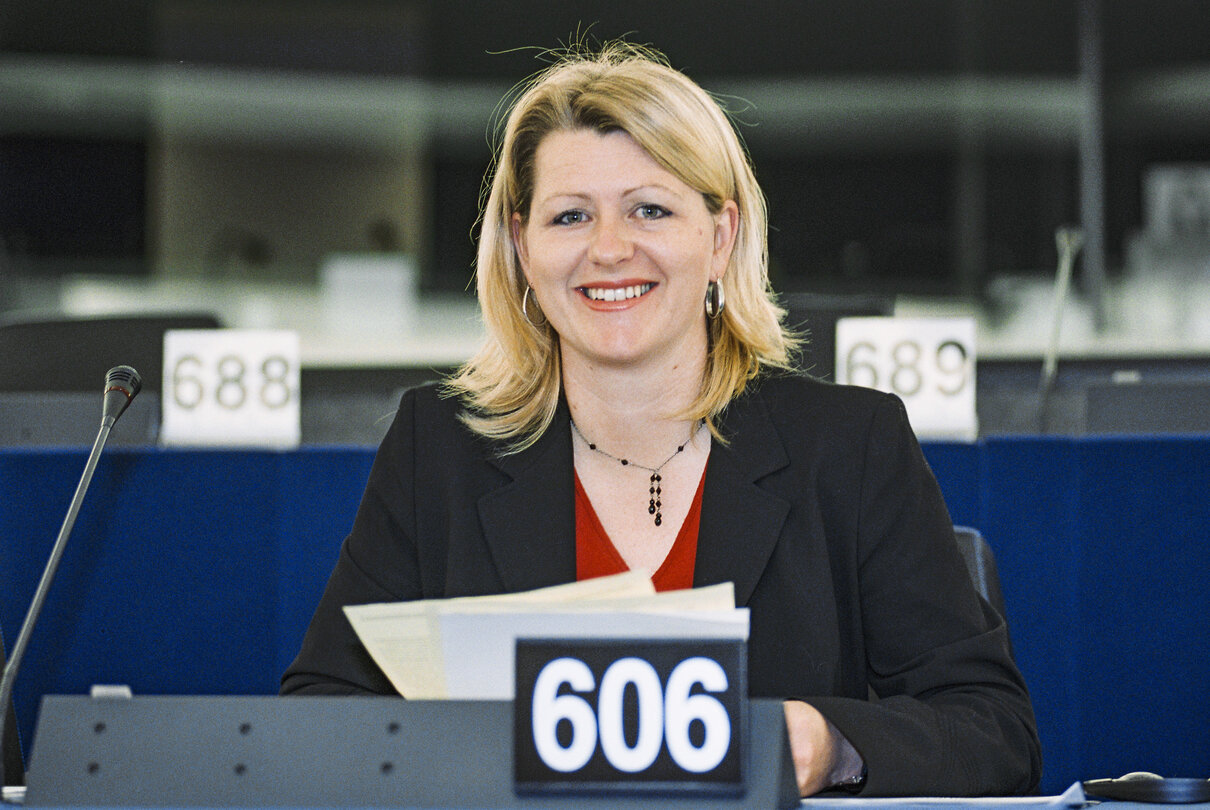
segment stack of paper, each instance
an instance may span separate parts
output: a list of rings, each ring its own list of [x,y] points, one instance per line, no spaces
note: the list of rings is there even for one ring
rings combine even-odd
[[[735,607],[732,583],[657,594],[647,576],[633,572],[515,594],[352,606],[343,609],[366,649],[400,694],[411,699],[512,699],[514,679],[513,657],[516,638],[705,639],[748,639],[748,610]]]

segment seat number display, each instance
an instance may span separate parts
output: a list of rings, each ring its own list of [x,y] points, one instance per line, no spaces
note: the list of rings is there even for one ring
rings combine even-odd
[[[733,793],[742,788],[741,750],[746,696],[743,643],[736,641],[517,641],[514,757],[518,790],[602,792],[643,789]]]
[[[165,333],[160,439],[164,445],[293,448],[300,442],[300,368],[298,335],[291,331],[218,329],[214,330],[175,330]]]
[[[973,318],[961,317],[918,318],[859,317],[839,319],[836,333],[836,382],[868,387],[895,394],[902,399],[914,431],[923,438],[974,440],[978,432],[976,408],[975,351],[976,326]]]

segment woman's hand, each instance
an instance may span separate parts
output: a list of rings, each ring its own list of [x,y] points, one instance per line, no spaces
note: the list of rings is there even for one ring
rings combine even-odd
[[[788,700],[783,704],[797,784],[801,796],[809,796],[861,773],[863,764],[860,756],[849,741],[814,707],[802,701]]]

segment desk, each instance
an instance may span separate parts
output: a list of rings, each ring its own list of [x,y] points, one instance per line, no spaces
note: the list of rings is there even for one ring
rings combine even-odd
[[[1210,774],[1210,609],[1210,438],[992,438],[973,444],[930,444],[925,447],[956,521],[980,527],[997,553],[1016,655],[1032,690],[1045,752],[1044,793],[1059,793],[1075,780],[1146,769],[1174,777]],[[291,452],[115,449],[101,461],[16,686],[17,709],[28,746],[40,694],[84,694],[93,683],[128,683],[136,694],[271,694],[296,649],[360,498],[373,456],[367,448],[307,447]],[[0,609],[6,642],[11,645],[84,464],[85,450],[0,449]]]

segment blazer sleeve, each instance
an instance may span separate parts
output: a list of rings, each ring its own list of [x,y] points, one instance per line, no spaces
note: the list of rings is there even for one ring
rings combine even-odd
[[[860,468],[855,560],[868,681],[874,694],[871,700],[826,696],[808,699],[848,738],[867,763],[866,795],[979,795],[1025,793],[1035,790],[1041,774],[1040,745],[1027,688],[1011,656],[1004,620],[977,595],[958,552],[948,511],[898,398],[887,395],[874,412]]]
[[[339,556],[301,645],[299,654],[282,676],[280,694],[305,694],[349,695],[354,694],[398,694],[365,650],[343,612],[343,606],[418,598],[420,577],[417,548],[414,539],[414,497],[413,476],[415,399],[410,391],[402,397],[400,408],[376,455],[352,529],[341,545]]]

